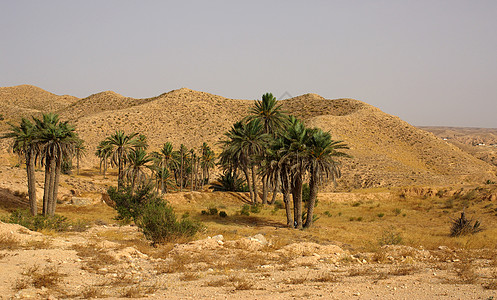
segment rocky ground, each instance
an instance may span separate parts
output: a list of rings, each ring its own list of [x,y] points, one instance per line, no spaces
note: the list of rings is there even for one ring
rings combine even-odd
[[[278,245],[278,241],[260,234],[250,237],[234,240],[226,240],[220,235],[187,243],[180,243],[168,248],[158,248],[152,253],[142,253],[134,240],[142,238],[135,226],[95,226],[84,232],[52,236],[30,231],[19,225],[0,223],[0,299],[32,298],[36,299],[79,298],[157,298],[180,299],[294,299],[298,298],[323,299],[493,299],[497,294],[497,252],[488,250],[458,251],[443,247],[431,251],[404,246],[385,246],[375,253],[358,253],[352,254],[333,244],[323,245],[308,242]]]

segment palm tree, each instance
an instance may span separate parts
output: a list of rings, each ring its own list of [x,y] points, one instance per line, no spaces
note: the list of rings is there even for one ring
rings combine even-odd
[[[235,123],[229,131],[224,135],[228,138],[220,143],[223,145],[223,151],[220,156],[220,163],[226,168],[235,169],[240,167],[244,173],[248,184],[252,202],[254,205],[257,201],[257,193],[255,163],[255,156],[262,153],[266,144],[269,142],[269,136],[263,133],[263,126],[259,120],[252,120],[245,124],[241,122]],[[249,169],[251,173],[251,180],[249,177]]]
[[[77,174],[79,175],[80,166],[80,162],[81,158],[87,154],[87,150],[85,145],[84,144],[84,140],[80,139],[77,139],[77,141],[75,145],[74,146],[74,150],[77,163]]]
[[[264,133],[274,137],[283,129],[288,125],[288,117],[282,110],[282,106],[277,104],[276,98],[270,93],[267,93],[262,96],[262,100],[256,100],[254,107],[250,110],[250,114],[247,118],[247,120],[259,120],[264,125]],[[266,205],[267,201],[269,184],[269,177],[263,174],[267,174],[267,170],[261,172],[263,192],[262,203]],[[267,168],[269,165],[269,161],[264,156],[266,151],[261,158],[261,162],[266,162],[261,165],[261,168]],[[273,182],[273,186],[278,184]]]
[[[249,120],[257,119],[263,123],[264,127],[264,133],[272,135],[273,137],[282,130],[288,125],[288,117],[282,109],[282,105],[280,104],[278,105],[275,97],[271,93],[267,93],[262,96],[262,100],[256,100],[254,104],[256,104],[251,108],[250,115],[246,118]]]
[[[122,188],[124,184],[124,168],[126,161],[127,156],[136,143],[136,138],[137,133],[133,133],[126,135],[123,131],[119,130],[112,135],[106,138],[106,142],[112,146],[112,158],[111,162],[113,166],[118,165],[118,189]]]
[[[310,138],[308,139],[307,158],[307,162],[310,175],[310,195],[308,204],[307,217],[304,227],[308,228],[312,226],[313,218],[313,212],[320,182],[324,179],[331,178],[336,185],[335,179],[341,176],[340,170],[338,162],[333,159],[336,157],[350,157],[348,154],[338,151],[342,149],[349,149],[348,146],[341,141],[334,141],[329,133],[325,132],[320,129],[314,129],[309,131],[310,133]]]
[[[139,134],[135,141],[134,147],[138,149],[147,150],[149,145],[148,144],[147,137],[143,134]]]
[[[112,145],[106,140],[102,140],[97,147],[95,154],[100,160],[100,172],[102,172],[102,166],[103,168],[103,177],[106,178],[106,173],[108,165],[108,159],[111,157],[112,153]]]
[[[45,181],[43,205],[43,215],[54,215],[57,200],[58,188],[62,163],[64,159],[70,157],[74,150],[74,146],[78,139],[75,128],[67,122],[60,122],[57,114],[51,113],[43,114],[41,120],[34,118],[36,126],[35,140],[40,144],[40,148],[42,155],[42,161],[45,166]]]
[[[208,145],[204,142],[202,146],[201,147],[201,151],[202,155],[200,159],[200,163],[202,171],[202,175],[201,184],[202,188],[205,183],[209,184],[210,178],[210,169],[214,167],[215,165],[215,154]]]
[[[294,212],[294,220],[297,229],[302,229],[302,192],[303,178],[305,174],[305,166],[304,164],[306,152],[308,135],[307,130],[303,123],[299,120],[292,116],[289,118],[290,124],[285,132],[282,136],[282,141],[284,145],[284,149],[285,153],[284,157],[285,163],[289,165],[291,173],[290,175],[291,181],[291,191],[293,200]]]
[[[124,173],[131,184],[130,186],[133,193],[135,186],[138,181],[143,182],[146,177],[144,170],[150,166],[146,165],[154,159],[146,153],[146,151],[141,148],[135,148],[137,149],[132,149],[129,153],[127,157],[128,166]]]
[[[25,160],[27,175],[28,195],[29,199],[30,211],[34,217],[37,213],[36,186],[35,169],[36,156],[39,150],[34,140],[34,132],[36,128],[33,123],[23,117],[20,124],[21,125],[17,126],[10,124],[10,132],[4,134],[1,138],[13,138],[13,146],[14,152],[25,156]]]

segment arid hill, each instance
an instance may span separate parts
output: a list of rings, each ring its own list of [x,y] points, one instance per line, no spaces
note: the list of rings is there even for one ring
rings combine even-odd
[[[37,115],[41,112],[52,111],[56,111],[65,108],[78,100],[77,97],[66,95],[59,96],[34,86],[28,85],[19,85],[21,86],[5,87],[0,87],[0,101],[1,113],[5,119],[14,122],[20,120],[21,117],[28,117],[32,115]],[[5,123],[1,122],[0,125],[0,130],[5,129]]]
[[[482,183],[488,180],[496,181],[497,168],[463,151],[457,147],[428,132],[415,127],[368,104],[352,99],[329,100],[312,93],[280,101],[287,112],[303,119],[308,126],[316,126],[331,132],[333,137],[345,141],[351,148],[349,152],[354,158],[343,161],[343,176],[338,185],[339,189],[374,187],[425,185],[450,185],[470,182]],[[252,100],[236,100],[183,88],[153,98],[143,99],[128,98],[112,92],[106,92],[95,94],[83,99],[72,98],[66,106],[60,105],[57,110],[62,117],[75,123],[81,136],[87,143],[90,155],[84,160],[87,167],[96,166],[97,160],[92,154],[99,141],[119,129],[129,132],[143,133],[148,137],[151,150],[156,150],[166,141],[172,142],[176,148],[182,143],[189,147],[198,147],[205,141],[217,150],[217,143],[233,123],[245,116],[253,104]],[[21,108],[37,110],[42,107],[33,105]],[[24,99],[21,92],[18,97]],[[11,103],[21,103],[16,100]],[[328,189],[334,188],[329,184]]]

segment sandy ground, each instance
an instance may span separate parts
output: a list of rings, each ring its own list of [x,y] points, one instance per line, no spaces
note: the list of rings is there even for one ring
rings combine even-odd
[[[278,247],[261,235],[231,241],[219,236],[183,244],[177,244],[160,255],[147,255],[126,241],[142,237],[135,226],[95,226],[84,232],[54,236],[30,231],[19,225],[0,223],[0,299],[30,298],[35,299],[84,298],[221,299],[296,299],[300,298],[319,299],[492,299],[497,296],[497,268],[495,251],[482,251],[472,253],[444,248],[429,251],[405,246],[386,246],[377,253],[364,253],[352,255],[335,245],[322,245],[311,243],[298,243]],[[119,236],[120,242],[111,242],[109,237],[115,240]]]

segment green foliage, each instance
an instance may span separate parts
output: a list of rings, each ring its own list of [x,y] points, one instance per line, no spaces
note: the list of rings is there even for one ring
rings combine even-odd
[[[146,184],[141,185],[133,192],[130,186],[126,186],[121,189],[120,190],[114,187],[110,187],[108,190],[109,197],[116,203],[115,209],[117,210],[118,215],[115,219],[128,223],[132,221],[137,219],[141,214],[145,204],[151,202],[158,202],[163,201],[152,192],[153,186]]]
[[[378,242],[380,246],[389,245],[397,245],[402,244],[403,240],[400,234],[401,233],[396,232],[392,229],[386,231],[385,230],[379,239]]]
[[[489,179],[489,180],[486,181],[485,184],[495,184],[496,182]]]
[[[28,210],[23,210],[19,209],[12,212],[9,217],[2,220],[3,222],[10,223],[18,224],[27,228],[34,231],[39,231],[45,229],[57,231],[64,231],[68,230],[71,225],[68,221],[66,217],[58,215],[50,216],[36,215],[38,216],[32,216]]]
[[[66,175],[68,175],[72,174],[72,168],[73,170],[72,161],[69,159],[64,159],[61,166],[61,172]]]
[[[379,213],[376,215],[380,218],[384,217],[385,214],[383,213]]]
[[[325,215],[328,217],[332,217],[332,215],[329,211],[325,211],[324,214]]]
[[[218,177],[217,181],[212,184],[210,188],[216,191],[223,191],[244,192],[248,192],[249,188],[245,183],[245,180],[241,178],[238,174],[228,171]]]
[[[250,208],[250,212],[253,213],[259,213],[261,211],[262,207],[262,205],[260,204],[253,204],[255,205],[251,205]]]
[[[206,210],[202,210],[201,213],[203,215],[217,215],[218,213],[218,209],[215,207],[210,207]]]
[[[308,207],[308,203],[310,199],[310,188],[308,184],[306,183],[305,182],[302,186],[302,201],[305,205],[306,209]],[[315,207],[319,206],[318,205],[318,198],[316,198],[315,203]]]
[[[0,121],[3,121],[4,119],[4,118],[3,114],[0,114]]]
[[[241,215],[249,216],[250,214],[250,205],[246,204],[245,203],[242,207],[242,208],[240,212]]]
[[[454,237],[463,235],[474,234],[483,230],[480,226],[481,226],[481,223],[477,220],[473,223],[471,219],[468,220],[465,216],[465,212],[462,212],[460,217],[454,220],[453,220],[450,233],[450,236]]]
[[[280,200],[276,200],[274,203],[275,210],[276,209],[281,209],[285,208],[284,203]]]
[[[220,217],[225,218],[228,216],[226,212],[224,211],[220,211],[219,214]]]
[[[172,207],[162,200],[157,194],[153,192],[153,186],[149,184],[142,184],[133,192],[130,186],[123,187],[121,190],[113,187],[109,188],[108,193],[110,197],[116,204],[115,208],[118,213],[117,219],[129,222],[133,220],[137,226],[141,228],[146,238],[151,240],[155,244],[170,241],[182,237],[191,237],[203,227],[200,223],[191,220],[187,218],[188,216],[184,214],[180,222],[178,221]]]
[[[191,237],[204,227],[198,222],[185,218],[178,222],[172,207],[165,202],[160,201],[152,201],[146,203],[141,210],[141,213],[139,217],[135,222],[143,231],[144,235],[155,244],[174,240],[183,237]]]

